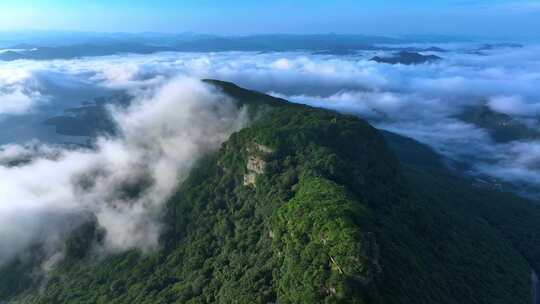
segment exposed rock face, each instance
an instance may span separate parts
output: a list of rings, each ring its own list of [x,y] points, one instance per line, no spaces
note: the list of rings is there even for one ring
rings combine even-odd
[[[255,186],[256,177],[264,173],[265,172],[266,162],[264,159],[264,155],[268,155],[274,151],[270,148],[260,144],[254,144],[253,147],[247,147],[248,157],[247,164],[246,166],[247,172],[244,176],[244,185],[247,186],[251,185]]]
[[[259,175],[264,173],[265,165],[266,167],[266,162],[262,159],[256,156],[249,156],[247,164],[247,168],[248,172],[247,173],[244,177],[244,185],[246,186],[251,185],[255,186],[256,177]]]

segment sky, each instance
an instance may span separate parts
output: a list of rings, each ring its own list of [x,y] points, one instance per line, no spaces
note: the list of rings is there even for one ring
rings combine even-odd
[[[540,34],[540,0],[412,0],[408,1],[394,0],[298,0],[294,1],[276,0],[227,0],[156,0],[152,1],[134,0],[36,0],[30,1],[0,0],[0,31],[25,30],[51,30],[117,32],[161,32],[174,33],[186,31],[227,35],[241,35],[259,33],[334,33],[393,35],[418,34],[493,36],[535,36]]]

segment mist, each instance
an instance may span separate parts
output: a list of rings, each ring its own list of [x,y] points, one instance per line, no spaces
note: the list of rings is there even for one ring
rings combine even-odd
[[[198,159],[208,153],[217,150],[230,134],[242,127],[246,121],[243,111],[238,109],[232,101],[198,81],[186,78],[174,78],[154,87],[138,90],[131,105],[126,109],[110,109],[120,134],[115,137],[101,137],[96,140],[95,148],[68,149],[34,142],[27,145],[6,145],[0,151],[0,264],[35,243],[43,243],[54,248],[50,253],[59,252],[58,241],[67,230],[76,227],[76,223],[70,225],[64,224],[75,215],[94,214],[100,227],[105,230],[104,250],[109,253],[134,248],[149,250],[157,244],[160,228],[159,219],[161,208]],[[126,195],[126,187],[136,187],[138,194]],[[8,165],[18,158],[27,159],[20,164]]]

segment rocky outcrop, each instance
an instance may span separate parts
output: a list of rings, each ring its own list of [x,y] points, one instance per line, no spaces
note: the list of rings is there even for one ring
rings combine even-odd
[[[266,161],[264,160],[264,156],[272,153],[273,151],[272,149],[266,146],[259,144],[255,144],[251,147],[247,147],[248,157],[246,167],[247,171],[244,177],[244,186],[255,186],[255,182],[257,177],[265,172],[266,165]]]

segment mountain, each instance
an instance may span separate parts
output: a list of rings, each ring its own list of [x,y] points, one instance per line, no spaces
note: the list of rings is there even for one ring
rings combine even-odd
[[[0,47],[8,47],[27,45],[37,45],[45,47],[54,47],[80,45],[82,44],[105,45],[113,43],[138,43],[149,45],[171,46],[177,44],[202,40],[209,40],[219,38],[242,41],[254,41],[265,42],[276,41],[279,43],[296,43],[299,41],[319,41],[323,40],[330,41],[346,41],[347,43],[380,44],[406,43],[416,41],[413,39],[405,39],[371,35],[351,34],[348,35],[331,33],[327,34],[265,34],[243,35],[217,35],[196,33],[192,32],[174,33],[145,32],[141,33],[122,33],[86,32],[52,31],[9,31],[5,32],[0,32]]]
[[[374,303],[531,303],[531,273],[540,266],[540,206],[510,194],[474,186],[470,180],[454,175],[445,168],[443,159],[430,149],[410,139],[376,129],[357,117],[292,103],[221,81],[205,80],[207,84],[215,87],[236,100],[238,106],[246,106],[252,121],[249,126],[232,135],[216,153],[201,160],[168,203],[162,215],[163,229],[159,248],[149,254],[134,250],[98,258],[91,256],[91,246],[100,244],[103,232],[91,214],[85,224],[66,237],[64,260],[44,275],[39,270],[40,247],[28,249],[30,254],[0,268],[0,302],[17,303]]]
[[[21,49],[17,51],[11,51],[3,53],[0,53],[0,60],[9,61],[21,59],[40,60],[65,59],[69,59],[81,57],[96,56],[102,56],[125,53],[146,54],[159,52],[170,51],[173,49],[167,47],[147,45],[138,43],[112,43],[104,45],[92,44],[82,44],[53,47],[46,47],[36,46],[30,49]]]
[[[502,43],[484,44],[479,47],[478,50],[480,51],[484,51],[497,49],[506,48],[523,48],[523,46],[522,44],[514,43],[506,43],[504,42]]]
[[[374,36],[329,34],[307,35],[296,35],[276,34],[241,36],[224,36],[189,34],[176,35],[156,34],[136,34],[83,35],[79,36],[75,33],[70,34],[66,33],[57,36],[53,41],[37,39],[35,35],[30,35],[27,39],[13,40],[19,42],[6,46],[4,52],[0,52],[0,60],[7,61],[22,59],[42,60],[61,59],[67,59],[90,56],[101,56],[128,53],[145,54],[170,51],[191,52],[244,51],[296,51],[300,50],[317,51],[348,54],[360,50],[386,49],[382,47],[374,47],[375,44],[396,44],[408,41],[393,38]]]
[[[56,133],[61,135],[94,137],[104,133],[114,133],[114,124],[110,117],[108,110],[106,106],[111,105],[118,107],[127,106],[131,100],[129,96],[124,94],[119,93],[111,96],[95,98],[92,102],[84,102],[83,106],[65,109],[63,114],[47,119],[44,123],[55,127]]]
[[[423,55],[416,52],[402,51],[388,57],[383,57],[375,56],[369,60],[380,63],[397,64],[407,64],[405,65],[420,64],[438,61],[442,59],[441,57],[434,55]]]
[[[361,51],[371,51],[380,50],[397,52],[394,56],[387,58],[373,57],[378,60],[391,60],[398,57],[400,63],[412,62],[407,64],[438,60],[434,54],[426,57],[418,52],[446,52],[447,50],[437,47],[412,47],[405,45],[416,41],[412,40],[379,36],[330,34],[297,35],[293,34],[267,34],[240,36],[224,36],[187,33],[177,35],[152,33],[133,34],[113,33],[109,34],[91,33],[59,33],[50,37],[42,37],[38,34],[24,34],[20,38],[8,37],[13,44],[2,44],[2,36],[0,32],[0,61],[10,61],[22,59],[39,60],[70,59],[82,57],[115,55],[128,53],[135,54],[148,54],[160,52],[215,52],[238,51],[268,52],[301,51],[309,51],[321,55],[354,55]],[[483,51],[489,46],[495,48],[499,45],[483,45]]]
[[[492,137],[497,142],[504,143],[512,141],[538,139],[540,138],[540,131],[530,127],[523,122],[509,115],[503,113],[499,113],[492,110],[485,104],[477,106],[472,106],[465,109],[458,117],[460,119],[465,122],[473,124],[478,127],[487,130]]]

